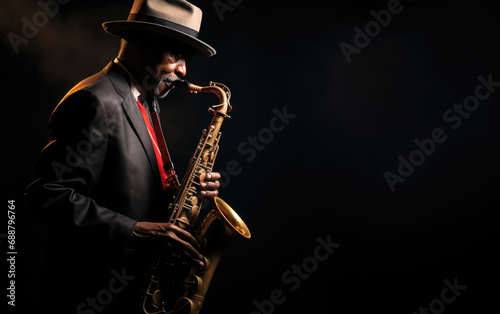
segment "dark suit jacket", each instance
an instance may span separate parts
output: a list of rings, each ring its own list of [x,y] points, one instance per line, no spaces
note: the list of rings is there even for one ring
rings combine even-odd
[[[35,165],[33,182],[27,187],[25,194],[29,207],[50,229],[46,266],[46,280],[42,288],[49,294],[41,297],[45,308],[49,307],[58,313],[119,313],[123,307],[130,313],[131,306],[135,306],[143,279],[140,275],[140,269],[129,265],[135,253],[128,240],[137,221],[165,221],[169,197],[164,194],[152,144],[136,101],[131,92],[128,75],[118,66],[112,62],[97,74],[77,84],[62,100],[52,114],[49,123],[49,143],[42,151]]]

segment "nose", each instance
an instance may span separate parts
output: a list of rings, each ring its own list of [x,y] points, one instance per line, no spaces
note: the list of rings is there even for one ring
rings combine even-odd
[[[187,68],[185,60],[182,58],[183,59],[179,59],[177,66],[176,64],[175,72],[178,77],[184,77],[187,73]]]

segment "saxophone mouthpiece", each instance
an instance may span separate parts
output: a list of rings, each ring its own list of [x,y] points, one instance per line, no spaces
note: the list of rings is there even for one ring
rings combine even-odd
[[[187,91],[197,93],[199,90],[195,84],[193,84],[186,80],[180,79],[176,79],[169,77],[168,76],[165,80],[169,82],[173,83],[174,86],[177,86]]]
[[[191,90],[190,87],[193,84],[186,80],[178,79],[173,82],[175,86],[178,86],[186,90]]]

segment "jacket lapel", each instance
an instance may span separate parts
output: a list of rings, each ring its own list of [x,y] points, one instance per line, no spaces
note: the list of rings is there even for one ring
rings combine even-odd
[[[139,139],[146,154],[147,154],[150,165],[155,181],[161,183],[161,180],[154,150],[148,131],[137,102],[131,91],[130,84],[128,81],[128,74],[125,72],[117,65],[112,61],[104,70],[115,88],[116,92],[124,99],[121,104],[128,121],[130,125]]]

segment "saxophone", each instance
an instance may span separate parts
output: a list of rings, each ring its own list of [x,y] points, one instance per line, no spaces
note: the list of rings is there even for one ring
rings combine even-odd
[[[230,103],[230,90],[223,84],[212,82],[207,86],[198,86],[183,80],[176,80],[173,84],[194,93],[203,92],[215,93],[218,97],[220,102],[209,109],[214,115],[208,128],[204,130],[185,175],[177,188],[177,193],[173,202],[168,206],[171,213],[169,221],[183,229],[189,231],[201,244],[200,252],[204,255],[204,265],[202,269],[195,268],[185,255],[175,251],[155,258],[146,281],[143,298],[143,310],[146,314],[175,313],[198,314],[200,311],[212,277],[226,247],[235,236],[252,237],[245,223],[231,207],[218,197],[214,197],[215,206],[205,217],[198,227],[196,224],[203,202],[198,196],[198,186],[212,170],[219,147],[220,131],[223,120],[230,117],[226,114],[232,110]]]

